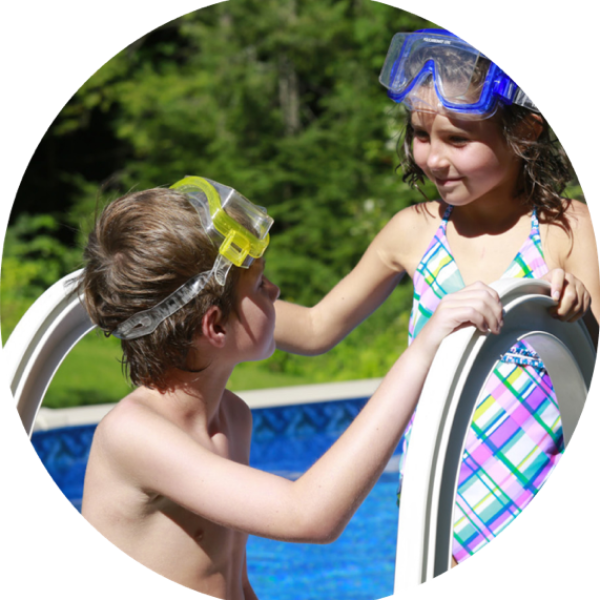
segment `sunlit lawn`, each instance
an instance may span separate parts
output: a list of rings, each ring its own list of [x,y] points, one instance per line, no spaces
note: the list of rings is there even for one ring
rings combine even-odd
[[[44,400],[44,406],[53,408],[115,402],[125,396],[131,390],[122,372],[120,362],[120,342],[113,338],[104,339],[95,332],[91,332],[74,348],[64,361],[55,376]],[[300,385],[312,382],[307,378],[299,375],[271,372],[264,363],[245,363],[237,367],[229,381],[228,389],[242,390]]]
[[[230,378],[228,388],[235,391],[269,388],[379,377],[384,375],[406,346],[408,315],[411,289],[407,286],[401,286],[395,290],[384,306],[354,331],[342,342],[326,354],[314,357],[294,356],[277,351],[272,358],[261,362],[244,363],[238,366]],[[93,331],[80,341],[65,359],[55,376],[47,392],[43,403],[45,407],[58,408],[116,402],[129,393],[130,388],[122,371],[120,361],[120,341],[114,338],[106,338]],[[5,339],[10,330],[3,327],[2,333]]]

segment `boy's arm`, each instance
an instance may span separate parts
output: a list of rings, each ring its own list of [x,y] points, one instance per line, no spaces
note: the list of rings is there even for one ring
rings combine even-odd
[[[324,353],[336,345],[385,301],[406,271],[408,256],[418,234],[422,219],[412,208],[401,211],[379,232],[353,270],[343,279],[314,307],[308,308],[278,300],[276,304],[276,319],[275,340],[279,349],[298,354],[312,355]]]
[[[103,430],[102,450],[110,458],[113,469],[139,489],[167,497],[188,510],[226,527],[273,539],[321,543],[332,541],[342,532],[346,524],[379,477],[397,444],[414,409],[433,358],[442,338],[465,323],[472,323],[481,330],[498,332],[501,320],[501,307],[496,293],[485,285],[476,284],[458,293],[447,296],[412,345],[397,361],[360,414],[326,454],[295,482],[220,457],[195,441],[175,426],[150,411],[127,405]]]

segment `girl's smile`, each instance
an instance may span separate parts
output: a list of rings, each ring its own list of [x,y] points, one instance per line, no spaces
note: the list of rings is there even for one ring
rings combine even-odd
[[[449,204],[460,206],[469,204],[475,200],[486,198],[490,199],[495,198],[505,200],[512,198],[521,165],[504,139],[500,127],[494,119],[472,121],[455,119],[441,113],[433,113],[414,111],[410,119],[414,130],[413,151],[415,161],[430,180],[434,182],[442,199]]]

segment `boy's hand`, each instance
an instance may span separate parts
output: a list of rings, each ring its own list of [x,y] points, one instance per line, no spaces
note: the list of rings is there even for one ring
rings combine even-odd
[[[435,350],[446,336],[459,329],[469,326],[474,326],[482,332],[498,334],[503,324],[503,317],[502,306],[497,292],[490,287],[480,282],[476,282],[458,292],[444,296],[433,315],[414,341],[420,340]]]
[[[557,302],[557,306],[549,310],[552,315],[564,321],[571,322],[575,321],[583,316],[589,309],[591,300],[590,295],[582,282],[573,275],[564,271],[563,269],[557,268],[550,271],[541,278],[551,283],[551,298]]]

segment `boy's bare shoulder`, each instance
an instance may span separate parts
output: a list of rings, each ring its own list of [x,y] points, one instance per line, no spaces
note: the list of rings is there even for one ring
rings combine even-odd
[[[96,430],[96,437],[115,448],[121,449],[127,447],[127,443],[135,434],[141,430],[146,434],[151,430],[167,430],[179,429],[176,419],[172,419],[167,409],[156,409],[157,403],[149,401],[150,394],[143,388],[139,388],[123,399],[102,419]],[[241,398],[229,390],[225,390],[222,399],[222,408],[227,416],[232,422],[248,427],[252,426],[252,416],[250,408]]]
[[[117,403],[113,409],[101,420],[96,429],[94,439],[94,443],[101,446],[104,453],[116,451],[122,454],[127,448],[129,439],[141,428],[159,428],[162,420],[166,426],[168,420],[152,409],[148,403],[144,401],[144,393],[139,388]]]
[[[225,389],[223,396],[223,402],[227,404],[230,409],[234,411],[238,411],[243,414],[250,415],[251,413],[250,409],[247,403],[238,395],[230,390]]]
[[[251,430],[252,426],[252,413],[250,408],[246,402],[236,394],[226,389],[224,392],[222,400],[224,407],[235,422],[245,428]]]

